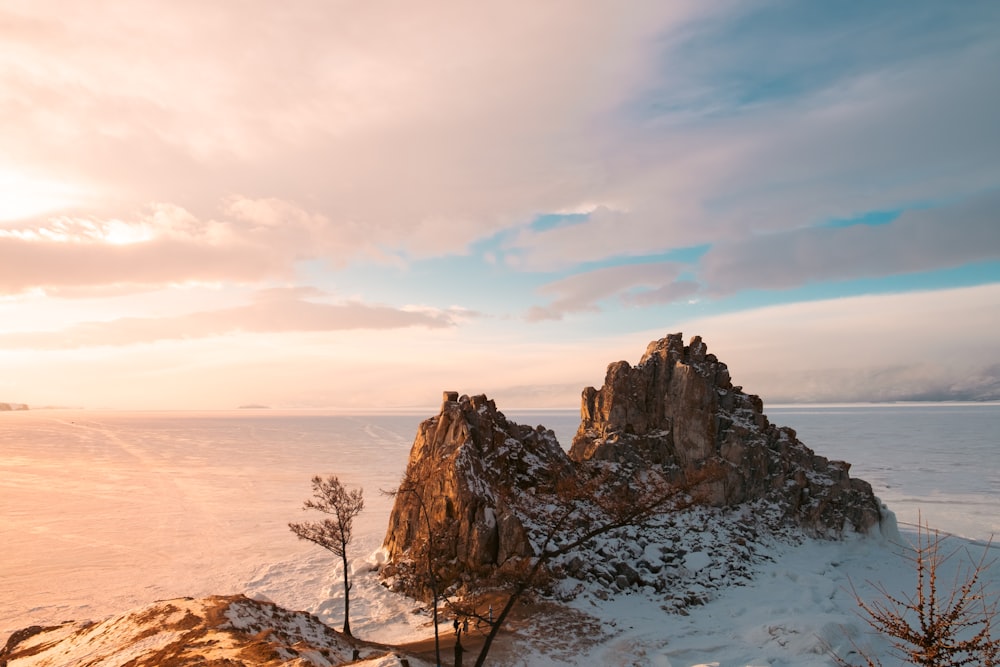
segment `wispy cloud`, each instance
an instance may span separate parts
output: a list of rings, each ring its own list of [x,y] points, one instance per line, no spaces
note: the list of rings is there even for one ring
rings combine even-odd
[[[171,340],[186,340],[244,333],[270,333],[336,331],[360,329],[398,329],[410,327],[441,328],[454,326],[458,318],[468,318],[476,314],[468,312],[444,312],[421,308],[402,309],[356,302],[326,303],[309,299],[324,296],[313,289],[275,289],[261,292],[252,304],[169,317],[125,317],[107,321],[84,322],[57,331],[28,331],[0,334],[0,348],[44,350],[110,346],[121,346]]]
[[[875,210],[923,208],[930,202],[957,204],[995,190],[1000,179],[1000,136],[992,129],[992,118],[1000,114],[1000,91],[984,84],[1000,47],[983,32],[982,24],[1000,26],[996,11],[979,3],[980,21],[941,25],[955,32],[928,40],[919,29],[937,10],[923,4],[913,10],[924,19],[909,16],[910,38],[930,49],[919,55],[904,42],[873,60],[831,59],[831,68],[812,79],[813,70],[804,70],[784,39],[774,55],[765,30],[745,38],[733,32],[743,25],[731,16],[716,23],[693,45],[681,38],[666,41],[667,55],[685,54],[687,58],[667,59],[671,64],[646,93],[647,107],[637,97],[635,126],[624,130],[606,160],[610,175],[589,200],[609,202],[575,225],[540,230],[527,228],[511,240],[522,267],[540,270],[653,254],[677,247],[735,241],[757,234],[790,231]],[[672,83],[683,83],[697,72],[697,99],[670,99]],[[825,32],[829,46],[851,50],[855,32]],[[773,70],[770,86],[754,68],[763,58]],[[890,18],[876,11],[878,20],[867,27],[874,30]],[[733,96],[750,98],[736,105]],[[818,20],[808,29],[826,25]]]
[[[995,399],[995,366],[1000,350],[995,333],[996,313],[1000,307],[1000,284],[905,294],[872,295],[775,306],[677,322],[673,326],[687,333],[702,335],[711,349],[730,365],[734,381],[770,402],[823,402],[912,400],[933,398],[939,400]]]
[[[185,209],[170,204],[154,204],[129,217],[115,218],[58,216],[10,223],[0,229],[0,255],[6,259],[0,266],[0,294],[18,293],[36,288],[49,289],[113,286],[147,289],[163,285],[196,282],[226,282],[246,284],[293,276],[297,261],[318,258],[342,266],[350,257],[389,263],[396,260],[372,245],[361,226],[349,223],[334,225],[325,215],[309,212],[282,200],[226,197],[218,218],[199,219]]]
[[[559,319],[569,313],[600,310],[600,302],[613,298],[627,304],[663,303],[686,297],[697,291],[698,285],[691,281],[678,279],[685,266],[678,263],[661,262],[607,267],[570,276],[544,285],[539,290],[542,294],[556,296],[547,306],[534,306],[525,314],[528,321]]]
[[[820,281],[875,277],[956,267],[972,262],[1000,259],[1000,191],[976,197],[959,204],[906,212],[893,222],[879,226],[857,225],[843,228],[817,227],[765,234],[717,244],[704,256],[699,277],[711,294],[730,294],[746,288],[782,289]]]

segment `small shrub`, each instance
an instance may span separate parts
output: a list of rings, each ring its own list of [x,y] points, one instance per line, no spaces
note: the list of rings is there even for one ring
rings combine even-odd
[[[942,549],[944,541],[940,534],[919,522],[916,543],[910,547],[906,556],[917,576],[915,593],[894,595],[882,584],[872,584],[882,597],[872,602],[866,602],[854,591],[854,596],[869,626],[889,638],[894,656],[910,664],[926,667],[958,667],[972,665],[979,667],[998,667],[1000,663],[1000,638],[994,636],[992,625],[998,610],[997,595],[984,580],[984,575],[994,563],[985,558],[992,545],[991,540],[980,558],[974,559],[967,553],[968,561],[959,567],[955,579],[950,586],[942,588],[939,581],[942,565],[957,554],[958,549],[947,551]],[[866,667],[881,667],[881,662],[855,646]],[[835,655],[838,666],[853,667],[851,663]]]

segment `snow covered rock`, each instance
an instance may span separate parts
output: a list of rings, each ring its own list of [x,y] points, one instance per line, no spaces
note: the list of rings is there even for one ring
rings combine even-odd
[[[712,481],[702,489],[713,506],[733,506],[760,498],[774,501],[786,510],[788,516],[814,535],[836,536],[848,527],[864,533],[880,521],[879,504],[867,482],[849,477],[850,464],[819,456],[797,439],[794,429],[772,425],[764,414],[762,400],[732,384],[728,367],[707,351],[707,345],[696,335],[686,347],[679,332],[651,343],[636,367],[622,360],[609,365],[602,389],[588,388],[583,391],[580,425],[569,454],[576,461],[592,459],[614,461],[638,467],[663,466],[678,482],[706,468],[713,471]]]
[[[425,563],[413,564],[417,550],[424,554],[429,541],[434,541],[435,561],[450,564],[449,571],[439,572],[444,587],[463,575],[488,571],[508,558],[532,554],[532,548],[521,517],[504,503],[498,490],[523,489],[525,493],[541,484],[551,484],[554,477],[573,475],[573,465],[550,429],[526,427],[509,421],[484,395],[459,397],[456,392],[445,392],[441,413],[419,424],[404,480],[396,497],[383,546],[389,558],[382,571],[385,577],[394,577],[398,588],[422,597],[408,580],[407,571],[411,566],[425,568]]]
[[[674,590],[687,602],[702,600],[713,582],[748,576],[748,564],[766,557],[768,539],[796,539],[807,534],[833,538],[851,530],[864,533],[880,521],[880,505],[867,482],[849,478],[849,464],[820,457],[798,440],[793,429],[774,427],[763,413],[763,401],[732,384],[728,368],[711,354],[698,336],[685,346],[677,333],[651,343],[638,366],[622,361],[609,365],[603,388],[584,390],[580,425],[568,456],[550,430],[511,423],[486,396],[461,396],[447,391],[439,414],[419,424],[403,483],[396,497],[383,546],[388,559],[380,574],[390,587],[416,597],[429,598],[427,567],[432,560],[438,592],[479,581],[508,560],[540,554],[541,545],[573,544],[574,534],[554,535],[549,528],[560,485],[581,487],[601,469],[610,469],[641,496],[639,479],[664,478],[694,491],[704,505],[682,518],[668,510],[644,523],[641,535],[632,528],[613,531],[552,562],[552,574],[621,589],[648,587],[660,592]],[[684,578],[699,577],[698,588],[685,592]]]
[[[161,601],[99,622],[69,622],[53,627],[36,626],[14,633],[0,652],[0,664],[10,667],[53,665],[72,667],[88,665],[220,665],[296,665],[300,667],[324,667],[352,663],[357,657],[369,659],[390,655],[386,649],[368,646],[345,637],[308,613],[287,611],[273,604],[238,596],[214,596],[200,599],[185,598]],[[400,665],[399,660],[378,663]]]

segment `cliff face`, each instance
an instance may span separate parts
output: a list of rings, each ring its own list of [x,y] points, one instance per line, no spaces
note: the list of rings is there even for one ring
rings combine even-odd
[[[651,343],[637,366],[621,361],[609,365],[603,388],[588,387],[583,393],[580,424],[569,454],[575,461],[598,459],[637,465],[661,465],[680,479],[707,466],[716,473],[706,491],[710,504],[730,507],[749,500],[766,498],[778,501],[795,520],[811,532],[822,534],[841,531],[846,525],[863,532],[879,522],[880,510],[869,483],[849,477],[850,464],[819,456],[798,440],[794,429],[774,426],[764,414],[762,400],[732,384],[727,366],[707,351],[705,343],[697,336],[686,347],[678,333]]]
[[[636,367],[622,361],[610,364],[603,388],[583,390],[581,422],[568,456],[549,430],[518,425],[507,420],[485,396],[466,397],[447,391],[440,413],[420,424],[410,455],[405,481],[396,497],[384,544],[388,559],[382,574],[403,591],[420,595],[419,572],[427,566],[428,545],[432,545],[441,590],[468,577],[491,570],[506,559],[536,553],[530,501],[542,507],[552,499],[545,494],[559,482],[578,483],[597,466],[611,466],[634,479],[652,470],[679,484],[706,478],[694,488],[709,508],[744,508],[748,514],[766,514],[775,529],[795,525],[800,533],[834,537],[849,527],[864,533],[880,522],[880,507],[868,483],[849,477],[849,464],[820,457],[798,440],[793,430],[772,425],[764,414],[761,399],[732,384],[727,366],[711,354],[698,336],[685,346],[679,333],[651,343]],[[592,565],[568,565],[567,571],[599,576],[601,554],[582,554]]]
[[[527,490],[553,484],[557,478],[573,474],[573,465],[551,431],[540,427],[532,429],[509,421],[486,396],[461,397],[455,392],[445,392],[440,414],[421,423],[412,447],[404,482],[397,493],[383,546],[390,556],[385,575],[401,575],[400,566],[412,548],[426,549],[429,533],[434,535],[435,560],[449,563],[454,573],[488,570],[511,556],[529,555],[532,551],[522,520],[504,501],[504,494],[519,489]]]

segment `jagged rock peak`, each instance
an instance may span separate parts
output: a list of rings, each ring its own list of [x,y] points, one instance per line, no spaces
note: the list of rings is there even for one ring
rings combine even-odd
[[[452,581],[456,572],[487,571],[511,556],[530,555],[532,547],[520,518],[505,505],[502,493],[552,484],[555,478],[572,473],[572,464],[551,430],[520,425],[508,420],[485,395],[459,396],[457,392],[445,391],[439,414],[424,421],[418,427],[403,482],[398,490],[383,545],[388,557],[383,575],[394,578],[399,588],[413,594],[421,594],[407,582],[409,564],[424,557],[414,552],[426,548],[429,525],[442,552],[436,555],[438,561],[450,563],[451,572],[439,572],[442,581]]]
[[[624,360],[610,364],[602,388],[587,387],[582,393],[581,422],[569,454],[576,461],[598,459],[638,466],[663,465],[677,480],[706,469],[714,471],[713,480],[704,490],[711,504],[730,507],[749,500],[769,499],[779,503],[789,515],[809,531],[818,534],[840,533],[847,525],[864,532],[880,521],[879,504],[867,482],[849,477],[850,464],[820,457],[798,440],[794,429],[773,426],[763,412],[763,400],[733,385],[728,367],[713,355],[698,335],[685,346],[680,332],[650,343],[640,362],[634,367]]]

